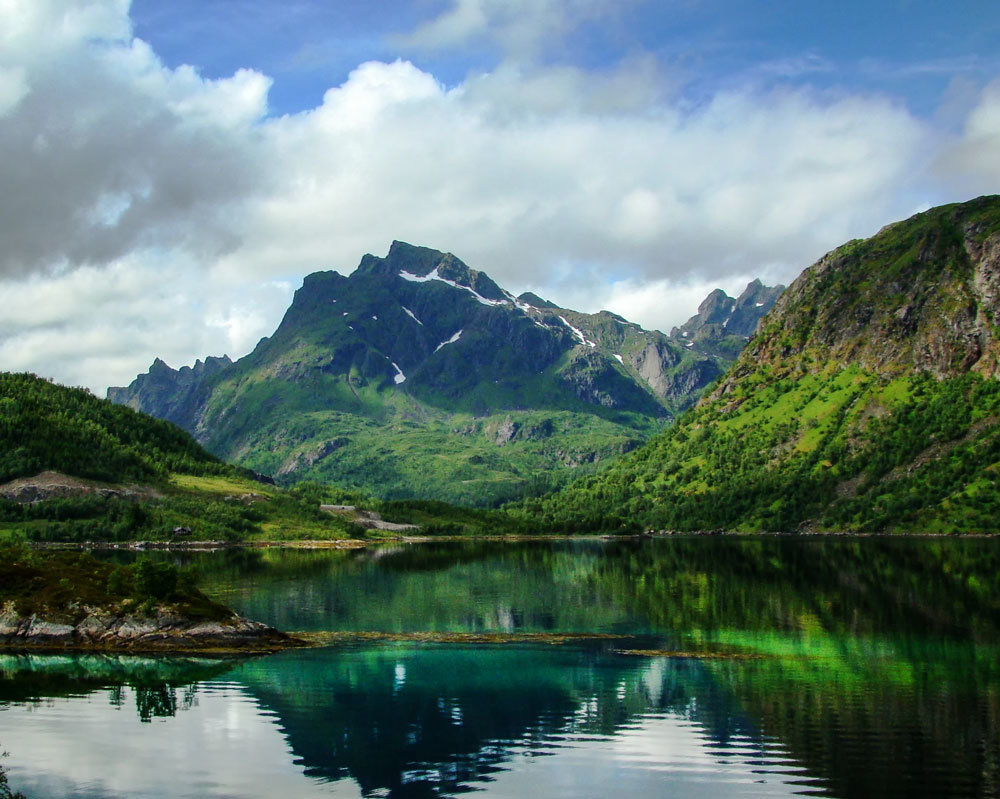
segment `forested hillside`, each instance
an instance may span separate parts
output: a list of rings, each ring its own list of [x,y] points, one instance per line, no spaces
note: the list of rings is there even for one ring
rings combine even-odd
[[[186,433],[175,425],[99,399],[83,389],[61,386],[29,374],[0,373],[0,482],[49,470],[110,482],[163,482],[171,471],[195,475],[234,473],[233,469],[206,451]]]
[[[29,374],[4,373],[0,375],[0,539],[47,541],[167,540],[180,528],[186,538],[234,541],[256,538],[342,538],[363,533],[345,519],[321,512],[320,503],[341,501],[345,495],[336,488],[305,485],[291,493],[255,481],[251,472],[224,463],[206,451],[177,426],[92,396],[84,389],[64,387]]]
[[[696,408],[646,446],[613,464],[608,470],[545,499],[527,501],[513,511],[524,519],[536,519],[541,529],[567,531],[630,529],[844,530],[920,532],[995,532],[1000,530],[1000,373],[1000,197],[985,197],[963,204],[940,207],[890,226],[868,240],[851,242],[822,258],[787,289],[731,370]]]

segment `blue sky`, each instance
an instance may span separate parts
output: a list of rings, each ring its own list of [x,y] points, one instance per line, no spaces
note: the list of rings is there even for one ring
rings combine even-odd
[[[0,368],[26,370],[96,389],[128,382],[158,356],[177,367],[208,355],[242,356],[276,326],[302,276],[322,268],[350,272],[366,252],[385,254],[393,238],[452,252],[515,292],[529,290],[583,312],[607,308],[648,327],[667,329],[685,319],[713,287],[736,293],[753,278],[787,283],[828,250],[923,209],[1000,190],[1000,5],[995,2],[737,2],[733,0],[390,0],[384,2],[293,0],[6,0],[0,35],[0,288],[10,310],[0,322]]]
[[[948,98],[949,87],[956,79],[979,85],[997,74],[1000,63],[1000,10],[992,0],[963,0],[953,3],[906,0],[811,2],[789,0],[749,3],[744,0],[624,1],[609,13],[588,18],[584,12],[562,40],[550,42],[536,57],[544,63],[571,64],[599,72],[638,54],[656,57],[665,73],[682,82],[683,97],[696,104],[720,90],[754,84],[805,86],[826,90],[883,92],[904,102],[917,114],[932,115]],[[365,2],[361,0],[266,2],[239,0],[133,0],[132,13],[136,35],[149,42],[168,65],[194,64],[208,77],[227,77],[240,67],[257,68],[275,79],[269,100],[272,114],[295,113],[318,105],[326,88],[342,83],[360,62],[405,57],[447,85],[457,85],[472,73],[492,70],[508,54],[486,33],[461,45],[421,48],[402,42],[408,32],[448,11],[451,4],[443,0]]]

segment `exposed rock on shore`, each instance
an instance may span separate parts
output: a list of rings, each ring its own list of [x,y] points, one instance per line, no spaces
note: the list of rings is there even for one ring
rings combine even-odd
[[[223,620],[194,620],[161,608],[148,615],[116,613],[100,609],[84,608],[85,615],[74,623],[41,617],[37,614],[26,616],[17,612],[13,603],[7,603],[0,613],[0,647],[19,649],[144,651],[178,652],[183,651],[272,651],[302,645],[300,641],[267,625],[235,615]]]

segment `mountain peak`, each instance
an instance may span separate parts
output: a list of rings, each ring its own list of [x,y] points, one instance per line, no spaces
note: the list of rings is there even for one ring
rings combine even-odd
[[[444,261],[457,260],[454,255],[431,248],[414,245],[397,240],[393,240],[388,253],[384,260],[387,265],[394,269],[404,269],[418,275],[423,276],[430,272]]]
[[[728,336],[736,336],[745,339],[752,335],[760,320],[771,308],[784,290],[784,286],[769,287],[764,285],[759,278],[754,278],[736,300],[718,288],[712,291],[698,307],[698,313],[681,326],[673,328],[670,336],[691,341],[701,341],[705,339],[723,339]]]
[[[513,302],[513,297],[505,292],[486,274],[471,268],[453,254],[394,240],[386,257],[382,258],[368,254],[364,256],[356,272],[362,274],[400,277],[405,280],[421,282],[435,280],[468,289],[488,300],[496,302]]]

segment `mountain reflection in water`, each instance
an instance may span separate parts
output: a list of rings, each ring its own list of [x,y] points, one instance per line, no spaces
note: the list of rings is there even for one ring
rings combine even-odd
[[[997,545],[993,540],[906,540],[672,539],[645,541],[433,545],[370,553],[241,552],[192,557],[192,563],[226,600],[269,622],[310,629],[490,631],[587,630],[634,637],[565,643],[465,644],[358,642],[239,661],[130,660],[9,656],[0,659],[0,742],[8,751],[12,784],[32,797],[75,795],[263,796],[293,789],[295,795],[444,796],[481,788],[493,795],[787,795],[956,797],[1000,795],[1000,683]],[[105,729],[122,757],[145,764],[128,783],[115,786],[96,740]],[[759,659],[645,657],[620,654],[622,649],[755,653]],[[220,748],[219,734],[237,742],[254,729],[255,762],[240,766]],[[183,764],[163,748],[172,724],[187,738]],[[170,768],[174,776],[157,792],[157,772]]]

